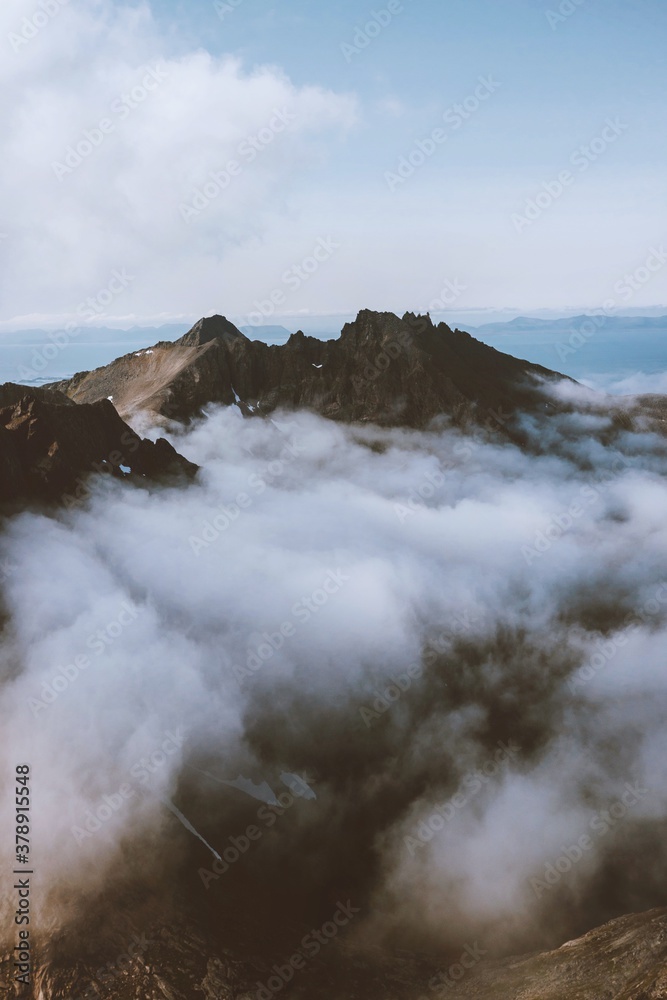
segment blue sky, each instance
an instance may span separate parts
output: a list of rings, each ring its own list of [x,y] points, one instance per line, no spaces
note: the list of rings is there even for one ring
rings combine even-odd
[[[0,217],[0,254],[8,260],[0,316],[5,326],[19,319],[69,316],[86,292],[104,290],[113,263],[144,270],[106,315],[139,319],[196,316],[215,309],[242,319],[259,311],[266,323],[284,316],[347,313],[361,307],[468,311],[599,308],[623,277],[638,270],[664,237],[666,136],[663,54],[667,31],[667,11],[662,0],[401,0],[341,0],[333,5],[306,0],[219,0],[223,16],[209,0],[155,0],[132,18],[132,7],[107,0],[82,0],[76,12],[65,8],[27,45],[11,55],[5,74],[29,95],[8,120],[4,140],[19,165],[3,179],[8,189],[30,173],[34,232],[25,234],[26,209]],[[98,120],[120,80],[132,81],[152,58],[174,69],[168,80],[74,172],[54,179],[47,166]],[[272,98],[295,111],[296,125],[273,139],[185,231],[176,211],[238,148],[241,139],[271,120]],[[295,289],[285,287],[284,273],[310,257],[318,239],[330,239],[338,249]],[[627,308],[639,309],[667,303],[667,266],[639,284]],[[44,245],[65,270],[43,278],[35,261]],[[23,8],[14,0],[0,28],[18,30],[22,11],[39,10],[38,0]],[[48,116],[50,137],[40,148],[24,121]],[[58,216],[46,227],[42,217],[56,203]],[[233,81],[219,70],[235,58]],[[451,109],[467,100],[465,120]]]
[[[522,174],[532,180],[535,171],[561,164],[558,157],[590,139],[608,115],[625,115],[632,124],[633,141],[615,151],[616,169],[661,169],[667,145],[665,134],[665,83],[661,68],[667,36],[667,7],[659,0],[584,0],[571,15],[559,13],[560,4],[551,0],[402,0],[402,10],[367,48],[346,60],[340,45],[353,42],[356,28],[372,20],[369,13],[387,8],[382,0],[374,5],[364,0],[340,0],[330,5],[312,0],[284,0],[279,4],[258,0],[245,0],[220,18],[210,0],[172,2],[154,1],[153,10],[166,29],[177,29],[183,41],[218,54],[235,52],[250,66],[272,63],[282,68],[297,85],[314,83],[338,90],[347,88],[361,96],[366,113],[363,157],[356,141],[346,158],[355,177],[386,167],[386,153],[402,154],[406,143],[429,128],[439,112],[465,95],[480,74],[493,74],[502,82],[502,99],[467,141],[456,162],[462,169],[472,169],[475,175]],[[388,120],[381,108],[388,99],[403,103],[407,114]],[[433,172],[443,177],[446,164],[434,163]]]

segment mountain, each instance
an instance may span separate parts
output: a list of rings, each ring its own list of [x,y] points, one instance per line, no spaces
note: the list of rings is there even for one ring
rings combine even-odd
[[[108,473],[122,479],[163,478],[187,478],[194,474],[197,468],[181,457],[166,440],[160,439],[154,443],[139,437],[121,418],[108,399],[78,406],[62,393],[6,383],[0,387],[0,502],[10,504],[22,501],[54,501],[75,502],[86,494],[85,478],[92,472]]]
[[[284,959],[295,952],[281,941],[284,930],[298,941],[304,928],[276,927],[267,934],[249,924],[243,928],[245,948],[239,948],[240,928],[228,927],[226,944],[204,923],[194,924],[178,915],[145,909],[143,921],[138,922],[134,913],[115,907],[112,925],[105,917],[106,947],[96,934],[94,947],[85,934],[68,945],[77,952],[64,959],[66,942],[53,942],[61,957],[52,961],[48,952],[36,956],[34,988],[21,994],[28,1000],[59,1000],[106,996],[124,1000],[164,1000],[267,1000],[278,992],[295,1000],[523,1000],[663,1000],[667,995],[667,908],[620,917],[553,951],[497,960],[488,958],[477,942],[471,942],[463,955],[439,962],[404,950],[391,956],[360,952],[342,937],[316,957],[304,959],[296,970]],[[0,969],[12,959],[0,957]]]
[[[667,316],[650,317],[642,316],[611,316],[582,314],[577,316],[549,320],[540,318],[520,316],[508,322],[487,323],[476,327],[475,332],[485,335],[492,334],[513,334],[525,332],[556,333],[570,334],[574,330],[580,330],[587,323],[598,321],[599,327],[607,332],[632,330],[646,332],[667,330]]]
[[[667,994],[667,909],[659,909],[643,913],[624,916],[589,932],[580,938],[566,943],[555,951],[480,964],[466,980],[457,985],[433,993],[434,1000],[453,997],[457,1000],[603,1000],[664,1000]]]
[[[333,420],[422,427],[443,414],[460,424],[487,416],[489,412],[545,409],[541,387],[544,381],[564,378],[551,371],[501,353],[459,330],[407,313],[402,319],[392,314],[362,311],[354,322],[345,325],[339,339],[325,342],[298,332],[280,347],[250,340],[221,315],[203,319],[175,343],[159,342],[150,348],[125,355],[110,364],[51,386],[79,403],[92,403],[109,397],[123,417],[142,410],[186,421],[211,403],[237,404],[245,414],[268,414],[278,408],[307,408]]]

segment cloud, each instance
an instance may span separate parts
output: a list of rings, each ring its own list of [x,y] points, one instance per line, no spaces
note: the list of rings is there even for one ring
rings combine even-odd
[[[106,287],[114,269],[125,268],[134,280],[112,311],[127,315],[152,303],[151,311],[182,312],[182,288],[206,303],[212,287],[224,287],[223,257],[230,248],[261,239],[270,219],[288,210],[290,192],[304,172],[321,162],[324,140],[350,129],[358,116],[354,97],[307,85],[296,86],[275,66],[245,67],[238,58],[189,49],[159,31],[148,5],[119,6],[107,0],[90,0],[64,6],[52,0],[56,13],[49,16],[37,5],[34,13],[6,4],[0,14],[0,35],[7,43],[0,76],[17,97],[0,112],[4,151],[0,182],[3,205],[3,295],[6,315],[74,313],[81,302]]]
[[[608,373],[592,374],[583,380],[584,384],[614,395],[636,395],[656,393],[664,395],[667,391],[667,372],[635,372],[619,377],[618,373]]]
[[[188,490],[153,490],[100,479],[85,507],[46,516],[28,512],[8,522],[0,539],[5,619],[0,663],[4,782],[18,760],[31,762],[34,775],[34,849],[40,853],[40,906],[64,920],[72,909],[85,914],[84,899],[124,878],[167,894],[176,882],[196,901],[199,875],[257,813],[257,802],[223,782],[251,783],[279,792],[283,774],[303,776],[318,797],[300,799],[273,832],[235,865],[235,878],[259,878],[303,920],[305,909],[343,890],[365,905],[365,934],[454,949],[473,936],[502,949],[557,941],[619,912],[660,904],[667,791],[663,770],[665,695],[663,661],[667,608],[664,448],[576,412],[524,430],[525,448],[457,434],[344,427],[305,413],[242,421],[234,407],[216,410],[190,430],[172,428],[174,444],[203,470]],[[622,804],[628,783],[645,790],[556,884],[538,895],[531,884],[586,832],[597,814]],[[412,852],[405,842],[441,806],[447,821]],[[0,838],[5,855],[11,840],[6,811]],[[517,749],[494,765],[499,744]]]

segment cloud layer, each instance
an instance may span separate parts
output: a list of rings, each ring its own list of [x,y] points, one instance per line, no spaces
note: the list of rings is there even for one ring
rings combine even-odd
[[[34,851],[39,854],[41,892],[61,918],[71,915],[60,885],[80,916],[82,898],[119,877],[150,879],[164,867],[191,895],[224,907],[228,889],[216,897],[202,879],[266,801],[266,785],[278,797],[298,774],[311,789],[253,852],[235,864],[236,879],[258,877],[277,891],[289,874],[292,906],[318,907],[343,890],[364,902],[363,935],[455,948],[474,938],[501,949],[553,942],[622,911],[664,902],[660,879],[665,859],[660,831],[666,814],[664,644],[667,607],[664,448],[652,435],[619,433],[605,417],[572,413],[540,427],[524,426],[528,452],[481,437],[347,428],[304,414],[243,421],[233,408],[217,410],[190,431],[173,430],[176,447],[202,466],[199,483],[186,490],[147,490],[101,480],[87,505],[56,515],[24,514],[7,524],[1,539],[5,620],[2,651],[3,775],[25,758],[34,769]],[[1,843],[11,843],[6,821]]]

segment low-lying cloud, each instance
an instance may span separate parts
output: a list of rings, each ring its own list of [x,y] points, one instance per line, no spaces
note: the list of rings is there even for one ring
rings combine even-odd
[[[172,429],[174,445],[202,468],[196,484],[184,489],[141,488],[99,478],[85,507],[53,514],[24,513],[8,522],[0,538],[0,562],[14,568],[2,581],[4,625],[1,655],[2,781],[24,760],[34,770],[34,850],[39,862],[42,912],[67,919],[108,882],[139,872],[149,881],[163,867],[195,897],[205,891],[208,906],[225,906],[225,879],[262,874],[263,886],[289,884],[291,905],[327,908],[345,890],[364,911],[353,932],[361,938],[459,949],[474,938],[493,950],[553,942],[613,915],[663,902],[664,843],[660,834],[667,812],[664,652],[667,603],[664,442],[652,435],[625,432],[600,415],[570,414],[523,426],[526,447],[452,431],[435,433],[340,426],[306,413],[245,420],[232,408],[215,410],[190,430]],[[206,891],[201,876],[263,808],[243,787],[279,796],[297,776],[310,790]],[[3,872],[11,869],[9,822],[2,820]]]

